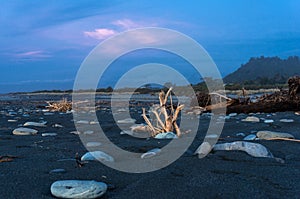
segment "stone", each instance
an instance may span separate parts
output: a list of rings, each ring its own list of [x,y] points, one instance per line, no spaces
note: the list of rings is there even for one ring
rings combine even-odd
[[[198,148],[195,152],[194,154],[198,154],[198,157],[201,158],[205,157],[208,153],[209,154],[212,149],[212,145],[211,147],[210,143],[206,142],[203,142]]]
[[[90,130],[86,130],[88,131],[84,131],[83,134],[85,135],[89,135],[94,134],[94,131]]]
[[[293,123],[295,121],[292,119],[280,119],[280,122],[285,123]]]
[[[60,180],[62,181],[57,181],[52,184],[50,189],[53,196],[60,198],[70,198],[83,199],[87,199],[98,198],[105,194],[107,190],[107,186],[106,184],[102,182],[83,180]]]
[[[290,138],[294,139],[294,136],[288,133],[275,132],[269,131],[258,131],[256,134],[256,135],[259,139],[263,139],[278,138]]]
[[[160,133],[155,136],[154,138],[157,139],[171,139],[178,138],[177,135],[172,132],[163,132],[165,133]]]
[[[246,138],[245,136],[243,140],[248,141],[255,140],[257,138],[255,134],[250,134],[246,136]]]
[[[50,174],[57,173],[66,173],[66,170],[64,169],[54,169],[49,172]]]
[[[242,133],[237,133],[236,136],[240,136],[244,137],[245,135],[245,134],[241,132]]]
[[[274,157],[268,149],[262,145],[257,143],[248,142],[242,141],[237,141],[229,143],[216,144],[213,148],[213,150],[217,151],[220,150],[228,150],[226,151],[236,150],[243,151],[254,157],[261,157],[274,158]]]
[[[260,119],[257,117],[253,116],[249,116],[246,118],[241,120],[244,122],[260,122]]]
[[[269,124],[275,123],[273,122],[275,121],[271,119],[268,119],[264,120],[264,123]]]
[[[53,127],[56,128],[63,128],[63,126],[59,124],[54,124]]]
[[[87,142],[86,145],[86,147],[97,147],[101,145],[101,143],[99,142]]]
[[[123,124],[129,124],[137,122],[136,121],[136,120],[131,118],[127,118],[125,119],[116,121],[118,122],[116,123]]]
[[[42,115],[46,116],[50,116],[55,114],[52,112],[46,112]]]
[[[205,136],[205,139],[217,139],[219,136],[216,134],[209,134]]]
[[[57,133],[42,133],[43,138],[44,137],[51,136],[57,136]]]
[[[29,126],[42,127],[46,127],[46,123],[48,122],[26,122],[26,123],[22,125],[24,126]]]
[[[89,121],[84,120],[80,120],[75,123],[79,124],[89,124]]]
[[[79,135],[82,134],[78,131],[72,131],[70,133],[75,135]]]
[[[97,161],[95,160],[110,162],[114,162],[114,158],[106,153],[101,151],[94,151],[92,152],[88,152],[81,157],[81,161]]]
[[[237,116],[237,113],[231,113],[227,116],[233,117]]]
[[[148,158],[150,158],[157,155],[161,152],[161,149],[157,148],[153,148],[155,149],[150,150],[147,152],[141,155],[142,160],[143,159]]]
[[[9,119],[8,122],[14,123],[18,121],[18,120],[13,119]]]
[[[16,135],[34,135],[38,133],[38,131],[34,129],[28,128],[18,128],[14,130],[13,129],[13,134]]]

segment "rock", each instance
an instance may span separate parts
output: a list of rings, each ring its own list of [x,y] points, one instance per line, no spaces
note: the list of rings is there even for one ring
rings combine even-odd
[[[129,124],[137,122],[135,121],[137,120],[130,118],[126,118],[128,119],[118,120],[117,123],[122,124]]]
[[[7,121],[13,123],[19,121],[14,119],[10,119]]]
[[[260,119],[257,117],[253,116],[249,116],[241,121],[246,122],[260,122]]]
[[[137,124],[130,127],[130,128],[132,132],[149,132],[149,129],[147,125],[141,124]]]
[[[219,136],[216,134],[209,134],[204,137],[207,139],[217,139]]]
[[[64,169],[54,169],[49,172],[50,174],[55,173],[66,173],[66,170]]]
[[[80,180],[63,180],[61,181],[57,181],[52,184],[50,189],[53,196],[60,198],[68,198],[87,199],[98,198],[104,194],[105,194],[107,190],[107,186],[105,183],[101,182],[94,181]]]
[[[89,124],[89,121],[84,120],[80,120],[75,123],[79,124]]]
[[[158,139],[169,139],[178,138],[177,135],[172,132],[166,132],[164,133],[160,133],[158,134],[153,138]]]
[[[265,121],[264,119],[264,123],[269,124],[274,123],[274,120],[270,119],[266,119]]]
[[[249,134],[248,136],[244,137],[243,141],[244,140],[246,141],[255,140],[256,139],[256,135],[254,134]]]
[[[46,123],[48,122],[26,122],[26,123],[22,125],[24,126],[29,126],[42,127],[46,127]]]
[[[280,119],[280,122],[285,123],[293,123],[295,121],[292,119]]]
[[[243,133],[237,133],[236,136],[240,136],[244,137],[246,135]]]
[[[227,116],[232,117],[238,116],[237,115],[237,113],[231,113]]]
[[[101,145],[101,143],[99,142],[88,142],[87,144],[86,142],[86,147],[97,147]]]
[[[259,139],[263,139],[278,138],[290,138],[294,139],[294,136],[288,133],[273,132],[271,131],[260,131],[256,133],[256,135]]]
[[[99,122],[97,121],[91,121],[90,124],[92,125],[99,124]]]
[[[57,136],[57,133],[42,133],[43,138],[44,137],[51,136]]]
[[[81,157],[81,161],[94,161],[98,160],[101,161],[114,162],[114,158],[113,157],[109,155],[104,152],[100,151],[94,151],[92,152],[88,152]]]
[[[273,158],[273,155],[271,154],[267,148],[260,144],[256,143],[241,141],[238,141],[230,143],[216,144],[213,148],[213,150],[217,151],[218,150],[229,150],[227,151],[236,150],[243,151],[254,157],[264,157]]]
[[[153,148],[155,149],[150,150],[147,152],[141,155],[142,160],[143,159],[148,158],[155,156],[161,152],[161,149],[157,148]]]
[[[34,129],[26,128],[18,128],[14,130],[13,129],[13,134],[16,135],[33,135],[37,134],[38,131]]]
[[[206,142],[203,142],[198,148],[195,152],[194,154],[198,154],[199,158],[203,158],[204,157],[212,150],[212,145],[211,147],[210,143]]]
[[[63,126],[59,124],[54,124],[53,127],[56,128],[63,128]]]
[[[94,131],[90,130],[86,130],[88,131],[84,131],[83,134],[85,135],[89,135],[94,134]]]
[[[79,135],[82,134],[78,131],[72,131],[70,133],[75,135]]]

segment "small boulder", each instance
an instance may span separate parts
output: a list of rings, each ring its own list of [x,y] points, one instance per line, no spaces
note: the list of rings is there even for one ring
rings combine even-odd
[[[294,139],[294,136],[288,133],[273,132],[271,131],[261,131],[257,132],[256,136],[260,139],[264,139],[277,138],[290,138]]]
[[[257,117],[254,116],[250,116],[242,120],[244,122],[260,122],[260,119]]]
[[[12,131],[14,132],[11,132],[15,135],[34,135],[38,133],[38,131],[34,129],[26,128],[18,128]]]

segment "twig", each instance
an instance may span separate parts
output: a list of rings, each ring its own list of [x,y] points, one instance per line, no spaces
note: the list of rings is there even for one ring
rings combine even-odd
[[[151,123],[147,117],[145,112],[145,108],[142,108],[143,112],[143,114],[142,115],[145,121],[151,130],[152,131],[152,135],[153,135],[157,132],[156,131]]]
[[[289,141],[300,142],[300,140],[296,139],[286,138],[268,138],[265,140],[280,140]]]

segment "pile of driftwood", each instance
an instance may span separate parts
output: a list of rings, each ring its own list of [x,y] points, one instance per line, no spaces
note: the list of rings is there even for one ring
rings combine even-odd
[[[181,105],[173,106],[171,91],[172,91],[172,86],[167,92],[161,91],[159,94],[159,99],[160,103],[159,106],[153,106],[150,111],[154,114],[155,118],[151,123],[150,121],[146,115],[146,111],[144,107],[143,109],[143,113],[142,115],[147,125],[148,129],[150,129],[152,137],[160,133],[167,132],[172,132],[175,130],[177,136],[179,137],[181,136],[181,132],[179,127],[177,123],[177,119],[179,115],[179,114],[184,107],[184,105]],[[167,104],[168,100],[169,98],[169,104]]]
[[[48,106],[45,107],[51,111],[66,112],[72,110],[72,102],[69,101],[65,98],[64,97],[61,101],[55,102],[47,102]]]
[[[193,105],[197,104],[205,111],[218,110],[216,109],[221,108],[227,107],[226,113],[252,113],[263,112],[270,113],[274,112],[295,111],[300,111],[300,77],[296,76],[288,79],[289,90],[283,90],[270,94],[265,94],[258,98],[257,98],[255,102],[252,102],[249,97],[245,94],[245,90],[243,90],[243,96],[236,98],[228,98],[224,96],[223,99],[226,99],[226,102],[218,103],[211,103],[211,98],[213,95],[213,93],[209,94],[202,94],[204,93],[197,94],[197,98],[192,101]]]

